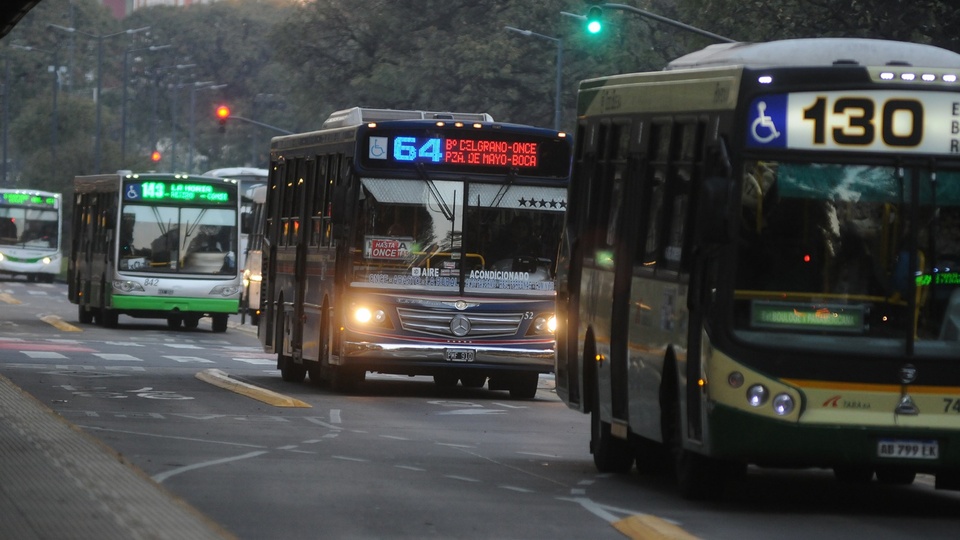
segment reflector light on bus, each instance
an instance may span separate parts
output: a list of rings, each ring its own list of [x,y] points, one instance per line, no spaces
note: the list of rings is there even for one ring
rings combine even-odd
[[[794,410],[795,404],[793,398],[789,394],[781,393],[774,397],[772,404],[772,408],[777,415],[783,416],[788,415]]]
[[[754,407],[759,407],[765,404],[769,397],[769,390],[764,386],[760,384],[756,384],[748,388],[746,395],[749,404]]]

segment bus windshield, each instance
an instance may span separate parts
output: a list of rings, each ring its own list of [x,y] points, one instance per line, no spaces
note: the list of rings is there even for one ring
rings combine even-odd
[[[742,337],[761,340],[778,339],[775,334],[792,331],[825,336],[847,335],[868,337],[878,345],[886,338],[955,353],[960,342],[960,173],[927,169],[843,164],[755,161],[746,163],[740,216],[735,299],[735,325]],[[851,340],[851,346],[863,347],[861,340]],[[837,342],[825,339],[822,343],[837,346]]]
[[[118,270],[130,272],[151,272],[230,275],[236,275],[237,232],[237,214],[234,208],[201,208],[124,204],[123,209],[120,236]]]
[[[422,290],[477,291],[486,290],[543,291],[552,294],[555,251],[566,198],[566,189],[511,185],[497,185],[451,181],[380,179],[364,178],[362,184],[364,189],[361,215],[365,216],[355,239],[353,265],[354,286],[409,287]]]
[[[0,206],[0,244],[29,248],[49,249],[58,247],[58,225],[59,215],[57,210],[53,210],[8,206]]]

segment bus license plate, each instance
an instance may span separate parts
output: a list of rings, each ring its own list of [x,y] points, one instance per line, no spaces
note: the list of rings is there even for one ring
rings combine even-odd
[[[885,458],[894,458],[917,459],[934,460],[939,458],[939,453],[938,442],[935,440],[901,440],[883,439],[878,441],[878,457]]]
[[[475,350],[469,349],[446,349],[446,360],[452,362],[470,362],[474,361],[475,355]]]

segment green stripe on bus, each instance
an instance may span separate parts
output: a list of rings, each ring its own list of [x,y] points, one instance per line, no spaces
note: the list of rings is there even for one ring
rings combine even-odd
[[[111,299],[111,308],[118,310],[141,310],[170,311],[175,309],[184,312],[238,313],[239,307],[239,299],[232,299],[173,297],[139,296],[129,296],[113,295]]]

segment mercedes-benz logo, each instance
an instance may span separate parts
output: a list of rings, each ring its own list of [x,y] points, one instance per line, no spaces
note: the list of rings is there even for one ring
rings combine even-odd
[[[911,364],[906,364],[900,368],[899,373],[899,377],[902,384],[910,384],[916,380],[917,373],[917,369]]]
[[[451,332],[458,337],[462,337],[466,335],[470,332],[471,326],[469,319],[466,316],[459,314],[452,319],[450,326]]]

